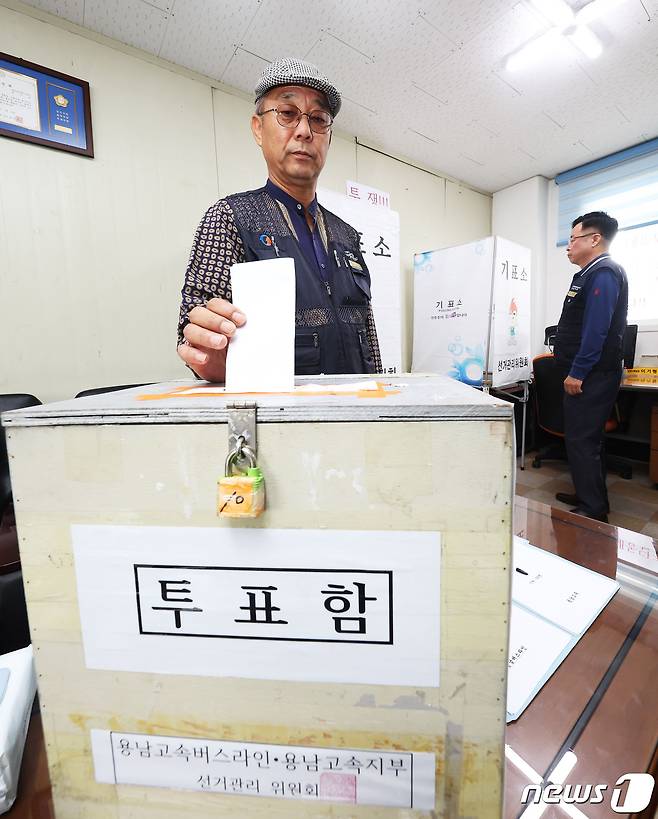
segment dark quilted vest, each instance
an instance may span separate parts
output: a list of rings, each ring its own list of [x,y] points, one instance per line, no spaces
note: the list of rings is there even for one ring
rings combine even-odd
[[[554,349],[556,362],[565,371],[569,370],[580,348],[583,322],[586,301],[590,293],[594,276],[597,271],[607,267],[619,282],[619,295],[608,333],[603,346],[601,356],[592,371],[613,371],[620,367],[622,359],[623,336],[626,327],[628,304],[628,282],[625,270],[607,255],[588,268],[575,274],[565,301],[558,326]]]
[[[246,262],[287,256],[294,259],[296,274],[296,305],[295,370],[298,375],[305,374],[374,373],[375,365],[367,334],[367,316],[371,296],[370,277],[360,249],[358,234],[352,227],[322,207],[318,216],[321,235],[326,244],[329,267],[325,281],[304,257],[284,208],[263,188],[230,195],[226,199],[230,205],[245,249]]]

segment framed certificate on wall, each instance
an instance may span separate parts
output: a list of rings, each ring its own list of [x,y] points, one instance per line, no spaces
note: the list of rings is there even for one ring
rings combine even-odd
[[[0,52],[0,135],[90,157],[94,157],[89,86],[87,82],[4,53]]]

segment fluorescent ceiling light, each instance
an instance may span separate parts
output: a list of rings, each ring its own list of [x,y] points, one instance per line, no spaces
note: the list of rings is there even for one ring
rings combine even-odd
[[[507,71],[514,72],[522,70],[536,62],[540,61],[544,59],[554,52],[557,40],[560,35],[559,29],[553,28],[541,36],[528,42],[515,52],[508,56],[505,62],[505,67]]]
[[[588,27],[579,25],[572,30],[565,32],[565,36],[584,54],[591,59],[595,59],[601,54],[603,49],[601,42],[598,38]]]
[[[532,5],[548,20],[554,25],[563,28],[574,23],[575,15],[573,9],[563,0],[531,0]]]
[[[593,0],[579,10],[577,14],[565,0],[529,0],[529,2],[544,18],[552,23],[553,27],[539,36],[527,42],[505,60],[505,69],[511,72],[516,72],[526,68],[545,57],[549,57],[554,48],[559,48],[558,39],[561,35],[569,39],[576,48],[591,60],[595,59],[602,53],[603,44],[586,24],[604,15],[615,7],[621,4],[625,0]]]
[[[580,25],[584,25],[605,15],[619,5],[625,0],[593,0],[578,11],[576,15],[576,23]]]

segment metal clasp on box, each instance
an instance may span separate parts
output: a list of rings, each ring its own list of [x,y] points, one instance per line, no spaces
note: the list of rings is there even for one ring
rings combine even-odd
[[[246,446],[255,460],[257,459],[257,420],[256,416],[257,406],[255,402],[238,402],[227,405],[228,417],[228,453],[236,452],[241,458]],[[241,464],[237,463],[238,469]]]
[[[219,516],[235,518],[255,518],[264,510],[265,500],[265,490],[263,474],[257,463],[256,420],[256,403],[251,403],[227,405],[228,415],[228,452],[225,463],[224,475],[218,482],[218,501],[217,512]]]

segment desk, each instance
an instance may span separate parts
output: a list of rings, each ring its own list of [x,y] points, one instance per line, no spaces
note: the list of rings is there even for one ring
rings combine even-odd
[[[617,408],[621,417],[619,430],[606,434],[607,450],[610,454],[645,462],[651,462],[651,449],[658,449],[658,431],[653,431],[651,420],[652,408],[658,405],[658,385],[645,383],[628,383],[622,382],[617,400]],[[654,481],[658,482],[658,477],[654,477]],[[653,469],[658,469],[658,465]]]
[[[574,515],[518,496],[515,501],[515,532],[539,546],[610,577],[618,577],[621,589],[519,719],[508,726],[506,742],[526,763],[542,775],[573,730],[587,706],[645,606],[650,610],[641,629],[572,748],[579,760],[566,781],[576,783],[614,783],[623,773],[651,771],[655,777],[658,767],[658,719],[658,606],[647,605],[658,577],[626,560],[633,560],[657,570],[656,543],[652,538]],[[9,815],[11,819],[53,819],[40,718],[37,713],[32,719],[17,802]],[[509,759],[506,763],[505,819],[512,819],[521,813],[520,796],[529,781]],[[583,808],[588,818],[619,816],[610,812],[609,802],[601,806],[589,805]],[[556,808],[548,807],[543,819],[567,816]]]
[[[642,392],[655,394],[655,395],[658,400],[658,384],[644,383],[638,383],[622,381],[619,389],[630,391]]]
[[[486,390],[496,397],[502,398],[514,402],[514,411],[516,434],[516,440],[517,452],[520,448],[520,469],[525,470],[526,433],[527,421],[527,408],[529,400],[529,393],[530,381],[528,380],[509,385],[497,387],[487,387]],[[520,420],[517,416],[517,407],[521,407]]]
[[[654,404],[651,410],[651,431],[649,459],[649,476],[654,483],[658,483],[658,404]]]
[[[36,706],[31,719],[24,752],[17,799],[7,815],[10,819],[56,819],[53,808],[44,737],[40,715]]]
[[[30,638],[20,565],[18,542],[13,514],[10,510],[0,520],[0,654],[17,650],[29,644]]]
[[[594,521],[523,498],[515,498],[515,532],[536,545],[619,581],[622,587],[519,719],[507,727],[506,744],[541,777],[569,747],[578,759],[566,783],[608,783],[608,792],[622,774],[649,771],[656,775],[658,732],[658,608],[656,597],[658,575],[625,560],[634,560],[657,572],[656,543],[652,538]],[[521,793],[530,781],[508,757],[506,762],[505,819],[512,819],[522,814]],[[603,804],[582,806],[587,818],[619,816],[610,810],[609,793]],[[550,806],[543,815],[545,819],[567,815]],[[611,666],[621,648],[624,652],[616,672]],[[639,618],[646,618],[635,636],[632,631]]]

